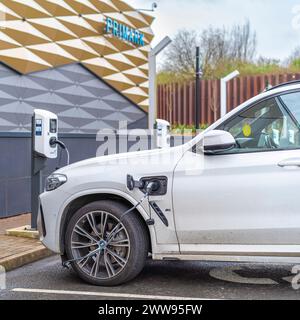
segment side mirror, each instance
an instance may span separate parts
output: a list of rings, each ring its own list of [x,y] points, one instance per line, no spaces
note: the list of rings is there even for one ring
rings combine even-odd
[[[220,130],[212,130],[205,134],[203,141],[202,150],[205,154],[213,154],[224,151],[229,150],[235,147],[236,146],[236,142],[233,136],[228,132]]]

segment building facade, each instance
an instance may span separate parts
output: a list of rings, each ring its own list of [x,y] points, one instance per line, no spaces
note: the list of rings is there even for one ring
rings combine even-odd
[[[148,54],[153,36],[151,26],[154,18],[136,10],[122,0],[1,0],[0,7],[0,143],[1,148],[0,165],[0,217],[17,214],[23,212],[30,211],[30,151],[31,117],[35,108],[48,110],[58,115],[60,136],[69,145],[72,162],[95,156],[98,144],[95,138],[98,131],[102,129],[118,129],[126,124],[130,128],[147,128],[148,88]],[[55,169],[57,162],[50,162],[45,174]]]

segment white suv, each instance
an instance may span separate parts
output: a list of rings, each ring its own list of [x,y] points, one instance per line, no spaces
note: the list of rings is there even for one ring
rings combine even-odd
[[[300,83],[288,83],[269,90],[252,99],[240,106],[183,146],[166,149],[101,157],[77,163],[59,170],[47,179],[46,192],[40,196],[39,226],[43,243],[54,252],[59,253],[66,264],[70,263],[80,277],[89,283],[106,286],[119,285],[136,277],[142,269],[148,256],[155,260],[245,261],[256,262],[300,262]]]

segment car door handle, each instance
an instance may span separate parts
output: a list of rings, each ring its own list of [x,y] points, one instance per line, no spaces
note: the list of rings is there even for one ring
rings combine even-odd
[[[282,161],[277,165],[282,168],[289,167],[299,167],[300,169],[300,158],[290,158],[292,159],[287,159]]]

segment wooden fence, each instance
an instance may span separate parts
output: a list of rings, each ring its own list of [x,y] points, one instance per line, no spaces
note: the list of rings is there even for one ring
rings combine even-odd
[[[175,125],[193,125],[195,117],[195,81],[180,84],[176,83],[163,85],[159,85],[157,90],[158,100],[158,118],[164,119]],[[276,85],[288,81],[300,79],[300,73],[296,74],[283,74],[239,77],[230,81],[227,86],[227,111],[230,111],[242,103],[263,91],[267,85]],[[201,117],[201,124],[211,124],[220,118],[220,80],[201,80],[201,105],[199,105]]]

